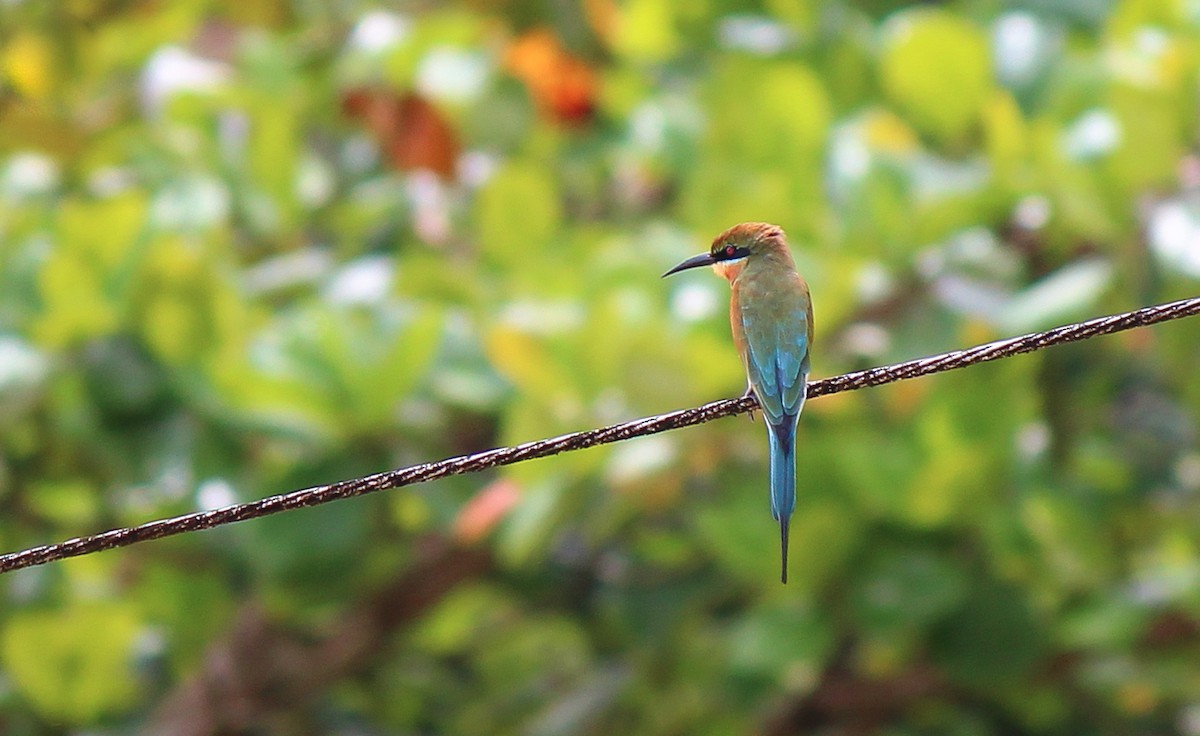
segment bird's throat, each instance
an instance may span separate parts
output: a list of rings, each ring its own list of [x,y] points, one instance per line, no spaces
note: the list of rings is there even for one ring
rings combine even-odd
[[[715,273],[721,276],[731,283],[740,275],[745,266],[746,258],[740,258],[735,260],[723,261],[713,264],[712,267]]]

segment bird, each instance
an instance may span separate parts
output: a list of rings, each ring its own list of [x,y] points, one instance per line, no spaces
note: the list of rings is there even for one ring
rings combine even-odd
[[[733,341],[745,368],[749,384],[745,396],[754,395],[765,419],[769,441],[771,512],[779,524],[781,547],[781,582],[787,584],[790,519],[794,511],[796,479],[795,446],[797,424],[806,399],[813,329],[813,311],[808,285],[797,270],[782,227],[762,222],[745,222],[727,229],[713,240],[709,251],[686,259],[663,274],[663,278],[688,269],[709,266],[730,283],[730,317]]]

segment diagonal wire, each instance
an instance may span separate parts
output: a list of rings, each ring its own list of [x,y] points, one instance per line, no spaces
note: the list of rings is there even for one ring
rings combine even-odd
[[[290,510],[314,506],[336,500],[491,468],[694,425],[753,410],[757,405],[753,397],[717,401],[696,407],[561,436],[393,470],[268,497],[256,501],[192,513],[0,555],[0,573],[159,538],[201,530]],[[914,378],[1035,351],[1043,348],[1200,314],[1200,297],[1194,297],[992,342],[969,348],[808,382],[808,396],[812,398]]]

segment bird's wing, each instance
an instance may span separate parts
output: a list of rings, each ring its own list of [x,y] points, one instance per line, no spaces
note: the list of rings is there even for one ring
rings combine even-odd
[[[811,310],[807,299],[798,293],[794,297],[771,299],[773,309],[761,308],[742,309],[741,319],[743,332],[746,343],[746,366],[749,378],[768,421],[775,425],[781,424],[785,417],[793,418],[799,415],[805,397],[806,379],[809,372],[809,346],[811,331]]]

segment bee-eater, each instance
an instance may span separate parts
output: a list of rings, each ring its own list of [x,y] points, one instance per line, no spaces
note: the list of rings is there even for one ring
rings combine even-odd
[[[813,332],[813,314],[808,286],[797,271],[781,227],[765,223],[741,223],[716,236],[708,252],[689,258],[662,275],[707,265],[731,284],[730,315],[733,339],[746,370],[749,384],[747,395],[753,392],[763,413],[769,435],[771,507],[773,516],[779,523],[781,539],[782,582],[787,583],[789,523],[795,507],[795,436],[798,419],[805,401],[810,349]]]

